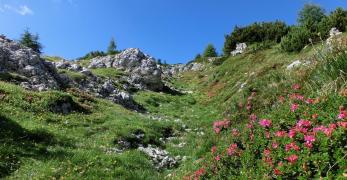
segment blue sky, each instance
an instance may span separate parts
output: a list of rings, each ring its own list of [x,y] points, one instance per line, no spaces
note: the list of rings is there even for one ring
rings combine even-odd
[[[0,0],[0,34],[4,34],[10,38],[17,39],[27,26],[32,32],[39,33],[44,49],[44,53],[50,55],[58,55],[68,59],[77,58],[92,50],[105,50],[112,36],[116,39],[119,49],[123,49],[131,47],[137,47],[157,58],[165,60],[169,63],[183,63],[189,61],[198,53],[202,52],[208,43],[214,44],[220,53],[224,42],[224,35],[230,32],[235,25],[246,25],[255,21],[270,21],[278,19],[293,25],[296,21],[297,13],[307,2],[319,4],[329,12],[339,6],[347,8],[347,0],[216,0]]]

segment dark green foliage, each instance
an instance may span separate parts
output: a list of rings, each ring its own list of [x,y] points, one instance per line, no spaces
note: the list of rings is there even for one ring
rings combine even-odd
[[[317,32],[318,30],[318,25],[325,16],[325,10],[319,6],[318,5],[310,4],[306,4],[303,8],[299,13],[298,20],[299,25],[302,26],[306,27],[311,32]]]
[[[334,11],[333,11],[329,17],[330,22],[332,27],[335,27],[339,30],[344,32],[345,30],[346,32],[347,20],[347,11],[342,8],[338,8]]]
[[[333,27],[331,22],[330,17],[324,17],[320,22],[318,25],[318,32],[321,38],[324,39],[328,38],[330,29]]]
[[[196,60],[201,58],[201,54],[197,54],[195,57],[195,61]]]
[[[102,51],[92,51],[88,53],[84,56],[77,59],[79,60],[90,59],[97,57],[100,57],[108,55],[104,52]]]
[[[230,35],[226,35],[225,38],[225,40],[223,50],[223,55],[225,56],[229,56],[232,50],[233,51],[236,47],[236,41],[233,39],[232,39]]]
[[[114,39],[115,38],[112,38],[108,47],[107,53],[108,55],[112,55],[117,54],[117,49],[116,51],[117,47],[116,43]]]
[[[19,43],[24,46],[31,48],[34,51],[40,54],[42,51],[42,46],[40,42],[39,41],[39,34],[33,35],[28,29],[24,31],[24,32],[21,36]]]
[[[310,41],[309,39],[312,37],[312,33],[310,31],[303,27],[293,27],[289,33],[285,36],[282,39],[281,43],[281,47],[284,51],[289,52],[298,52],[302,50]]]
[[[215,48],[212,44],[208,44],[208,45],[205,50],[203,54],[203,57],[216,57],[218,56]]]
[[[289,30],[289,28],[284,22],[278,21],[274,21],[276,22],[270,22],[254,23],[248,26],[242,27],[240,27],[236,26],[231,34],[225,36],[225,41],[224,45],[223,52],[225,56],[229,56],[230,52],[236,47],[236,43],[246,42],[246,43],[250,44],[260,42],[268,41],[277,42],[277,43],[281,41],[281,38],[287,34]]]

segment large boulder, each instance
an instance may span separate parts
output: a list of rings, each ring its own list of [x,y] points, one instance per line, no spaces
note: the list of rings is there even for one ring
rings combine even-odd
[[[112,55],[103,57],[99,57],[92,59],[91,64],[90,62],[89,68],[114,68],[122,70],[129,74],[128,82],[136,87],[140,89],[157,90],[162,90],[163,86],[161,75],[162,73],[160,67],[158,67],[156,62],[154,58],[150,56],[145,54],[136,48],[129,48],[120,53],[116,55]]]
[[[19,83],[24,87],[28,89],[41,91],[51,89],[60,89],[60,77],[56,71],[54,65],[50,62],[46,62],[45,60],[41,59],[39,54],[35,52],[31,49],[23,46],[16,42],[8,39],[4,36],[0,36],[0,73],[14,73],[25,77],[25,80]]]

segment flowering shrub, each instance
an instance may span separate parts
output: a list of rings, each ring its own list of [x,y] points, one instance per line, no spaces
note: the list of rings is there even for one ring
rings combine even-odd
[[[326,177],[343,177],[343,172],[347,167],[347,154],[346,150],[347,144],[347,120],[346,122],[347,113],[343,106],[337,107],[344,103],[344,98],[332,96],[332,100],[327,99],[323,100],[319,98],[307,98],[299,93],[301,86],[296,84],[291,87],[295,93],[278,98],[278,106],[271,112],[265,115],[260,115],[261,119],[254,113],[252,113],[252,100],[256,97],[254,92],[247,99],[247,105],[245,109],[250,115],[246,123],[242,124],[235,124],[230,130],[231,120],[216,121],[213,125],[213,129],[217,139],[216,144],[212,146],[211,153],[205,160],[204,165],[192,175],[186,177],[197,179],[206,178],[226,179],[232,177],[247,177],[251,179],[269,179],[273,178],[294,179],[300,178],[307,179]],[[219,135],[222,129],[231,133],[223,133],[224,137]]]

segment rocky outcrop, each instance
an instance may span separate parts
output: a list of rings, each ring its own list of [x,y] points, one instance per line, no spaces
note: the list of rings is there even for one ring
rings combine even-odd
[[[161,75],[162,73],[160,68],[157,64],[154,58],[150,56],[145,54],[136,48],[129,48],[120,53],[116,55],[111,56],[99,57],[93,59],[88,68],[114,68],[122,70],[129,73],[128,82],[133,85],[139,89],[158,90],[162,90],[163,86],[163,83],[161,79]]]
[[[176,166],[177,165],[179,160],[181,160],[181,158],[179,157],[170,157],[169,153],[166,151],[162,149],[150,146],[146,147],[139,147],[138,150],[143,152],[150,157],[152,161],[157,169],[171,168]]]
[[[51,89],[60,89],[60,77],[56,71],[52,63],[44,60],[40,58],[40,55],[35,52],[31,49],[23,46],[16,42],[8,39],[4,36],[0,36],[0,73],[15,73],[24,77],[25,77],[23,81],[18,83],[25,88],[33,90],[41,91]]]
[[[236,56],[236,55],[244,53],[244,52],[247,48],[247,44],[245,43],[239,43],[237,44],[236,45],[236,49],[233,51],[231,53],[232,56]]]
[[[191,62],[193,63],[183,64],[176,64],[164,66],[161,66],[164,77],[171,77],[175,75],[177,75],[184,72],[193,71],[200,71],[204,69],[205,67],[205,65],[201,63]]]
[[[119,104],[129,109],[139,111],[145,110],[138,104],[134,101],[132,96],[127,92],[127,86],[123,86],[125,90],[121,90],[115,85],[120,83],[115,80],[111,79],[105,79],[94,75],[90,70],[75,63],[68,61],[63,60],[54,64],[57,69],[64,69],[76,72],[81,73],[85,78],[79,80],[78,82],[65,76],[65,84],[71,87],[77,88],[84,91],[94,95],[98,97],[110,100],[117,104]],[[63,76],[65,75],[60,75]]]
[[[342,44],[342,42],[339,42],[339,39],[337,37],[343,33],[341,32],[336,28],[335,27],[333,28],[329,31],[329,35],[330,35],[328,39],[327,38],[326,43],[328,50],[333,50],[334,48],[334,42],[336,42],[335,45],[338,46]]]

